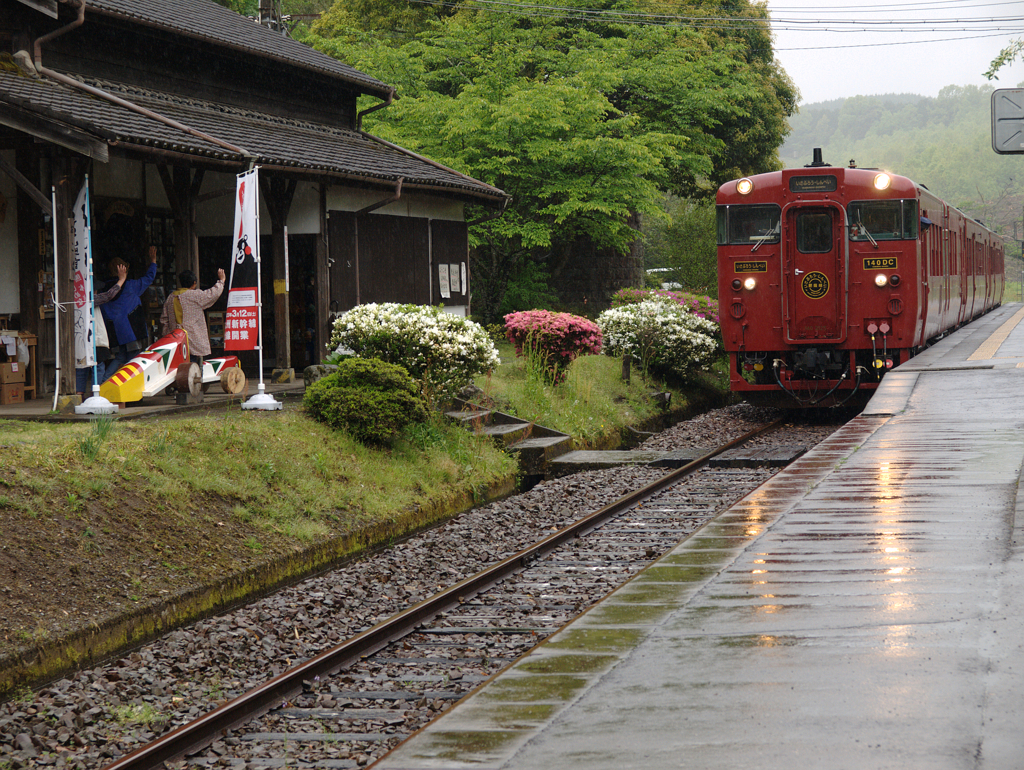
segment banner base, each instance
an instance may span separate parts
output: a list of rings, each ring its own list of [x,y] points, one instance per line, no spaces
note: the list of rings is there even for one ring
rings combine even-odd
[[[76,414],[95,414],[99,415],[116,414],[119,410],[118,406],[114,404],[107,399],[99,395],[99,385],[93,385],[93,395],[80,404],[75,406],[74,410]]]
[[[266,386],[261,382],[258,387],[258,393],[241,405],[242,409],[250,410],[254,409],[263,410],[279,410],[283,409],[283,404],[264,392]]]

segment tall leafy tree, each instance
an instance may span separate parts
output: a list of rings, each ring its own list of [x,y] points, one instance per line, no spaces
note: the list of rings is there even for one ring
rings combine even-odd
[[[777,166],[776,150],[787,130],[786,117],[795,110],[796,90],[773,61],[764,9],[744,1],[705,2],[691,21],[650,16],[651,9],[627,0],[608,2],[607,7],[547,8],[514,0],[497,6],[469,1],[439,10],[393,0],[340,0],[313,28],[309,43],[397,86],[400,98],[390,109],[374,113],[370,130],[506,190],[512,201],[505,215],[473,228],[476,308],[493,317],[522,261],[529,259],[566,284],[579,280],[578,264],[584,257],[595,265],[633,252],[639,216],[662,216],[661,190],[708,196],[723,179]],[[735,18],[743,23],[722,30],[722,18]]]
[[[258,0],[214,0],[215,2],[236,12],[245,15],[254,15],[258,12],[259,8]]]

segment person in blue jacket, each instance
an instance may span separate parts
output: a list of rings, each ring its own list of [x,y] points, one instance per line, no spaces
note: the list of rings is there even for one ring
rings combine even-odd
[[[119,295],[113,300],[102,306],[101,311],[104,317],[109,338],[112,357],[107,361],[101,381],[105,381],[138,352],[146,347],[148,342],[145,338],[141,339],[132,326],[130,315],[141,306],[141,297],[157,276],[157,251],[155,246],[150,246],[149,251],[150,263],[144,277],[127,280],[124,284]],[[108,269],[112,275],[116,275],[119,265],[128,264],[117,256],[108,263]]]

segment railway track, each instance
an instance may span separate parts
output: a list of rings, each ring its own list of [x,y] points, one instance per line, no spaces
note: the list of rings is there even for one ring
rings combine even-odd
[[[367,765],[460,698],[623,583],[775,472],[771,469],[708,468],[709,459],[781,426],[778,420],[748,432],[690,464],[666,474],[594,512],[296,666],[108,765],[107,770],[184,767],[192,763],[215,766],[356,768]]]

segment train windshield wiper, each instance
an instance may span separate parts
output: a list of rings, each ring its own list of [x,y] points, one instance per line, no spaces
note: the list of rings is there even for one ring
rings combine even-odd
[[[858,212],[857,222],[856,225],[859,229],[859,234],[863,234],[870,242],[875,249],[879,248],[877,241],[872,236],[865,225],[861,221],[860,213]]]
[[[751,250],[751,253],[756,252],[757,250],[762,244],[778,235],[780,231],[781,219],[780,219],[773,228],[758,238]]]

